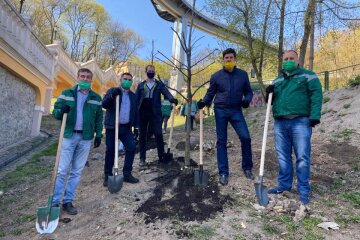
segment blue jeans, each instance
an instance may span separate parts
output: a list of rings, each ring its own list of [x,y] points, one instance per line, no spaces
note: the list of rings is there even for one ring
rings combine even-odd
[[[131,130],[131,125],[125,125],[119,124],[119,138],[123,144],[125,149],[125,158],[123,168],[123,176],[130,176],[132,171],[132,167],[134,159],[136,147],[133,134]],[[106,151],[105,155],[104,174],[107,176],[113,176],[112,168],[113,169],[115,154],[115,129],[106,129]]]
[[[292,149],[294,149],[296,160],[297,190],[300,195],[308,196],[311,189],[309,184],[310,172],[311,139],[312,131],[308,117],[298,117],[293,119],[276,119],[274,128],[275,142],[275,148],[277,153],[279,165],[278,186],[281,189],[290,191],[292,187],[293,179]]]
[[[215,119],[216,123],[217,143],[217,161],[219,174],[228,176],[229,174],[228,158],[227,151],[227,131],[228,123],[230,122],[237,134],[241,142],[242,158],[242,170],[251,170],[253,167],[252,155],[251,146],[251,140],[247,125],[245,120],[241,109],[227,108],[221,108],[215,107]]]
[[[75,191],[81,176],[82,171],[87,161],[91,146],[92,140],[83,140],[82,134],[74,133],[72,137],[63,139],[59,164],[57,174],[54,190],[53,203],[55,204],[59,204],[65,188],[65,192],[63,202],[64,203],[72,202],[75,197]],[[67,175],[69,167],[71,168],[70,171],[66,186],[65,185]]]

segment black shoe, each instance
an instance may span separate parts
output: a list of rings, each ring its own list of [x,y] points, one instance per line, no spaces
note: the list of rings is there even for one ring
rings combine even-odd
[[[244,170],[244,173],[246,178],[254,180],[255,179],[254,175],[253,175],[251,170]]]
[[[139,165],[140,167],[144,167],[146,164],[145,159],[140,159]]]
[[[228,183],[228,176],[224,175],[220,175],[219,180],[220,184],[225,185],[229,184]]]
[[[108,177],[106,174],[104,177],[103,186],[106,187],[108,186]]]
[[[72,215],[76,215],[78,212],[76,208],[72,205],[72,202],[67,202],[69,203],[64,203],[62,206],[63,210],[69,214]]]
[[[136,178],[130,174],[131,175],[125,176],[124,177],[124,182],[132,183],[135,184],[133,183],[137,183],[140,181],[138,180],[140,179]]]

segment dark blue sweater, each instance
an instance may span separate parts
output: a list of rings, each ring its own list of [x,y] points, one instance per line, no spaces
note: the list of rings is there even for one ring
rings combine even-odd
[[[203,100],[206,105],[210,105],[215,96],[214,105],[215,107],[226,108],[241,108],[243,102],[250,103],[252,99],[253,95],[248,76],[247,72],[243,70],[239,69],[235,67],[233,71],[229,72],[224,69],[219,70],[211,76],[210,82],[210,86]]]

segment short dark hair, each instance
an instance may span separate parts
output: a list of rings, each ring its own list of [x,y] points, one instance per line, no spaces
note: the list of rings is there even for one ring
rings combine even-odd
[[[236,57],[236,52],[233,48],[229,48],[225,50],[224,50],[222,54],[223,58],[225,58],[223,57],[227,54],[234,54],[235,59]]]
[[[150,64],[145,67],[145,71],[147,71],[149,67],[153,67],[155,70],[155,66],[152,64]]]
[[[123,76],[127,75],[132,77],[130,78],[133,78],[132,74],[128,73],[130,72],[124,72],[126,73],[122,73],[120,77],[122,80]]]
[[[86,72],[91,74],[91,79],[93,76],[93,74],[91,70],[87,68],[80,68],[77,73],[77,76],[79,76],[81,72]]]

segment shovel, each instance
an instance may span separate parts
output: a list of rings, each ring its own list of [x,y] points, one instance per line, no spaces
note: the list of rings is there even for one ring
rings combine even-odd
[[[205,186],[207,186],[209,177],[209,174],[205,171],[203,169],[203,110],[201,109],[199,110],[200,114],[200,142],[199,146],[200,154],[200,158],[199,169],[195,170],[194,173],[194,185]]]
[[[265,159],[266,144],[269,120],[270,110],[272,99],[273,93],[270,93],[268,98],[268,102],[266,112],[264,131],[262,144],[261,157],[259,174],[258,178],[258,182],[254,184],[257,198],[259,205],[266,207],[269,202],[269,199],[267,193],[267,188],[263,184],[264,163]]]
[[[116,98],[115,125],[115,150],[114,167],[114,171],[113,176],[108,176],[108,189],[110,193],[115,193],[119,192],[122,187],[123,183],[123,176],[119,175],[118,162],[118,142],[119,122],[119,94]]]
[[[173,130],[174,122],[175,111],[175,107],[174,107],[171,114],[171,125],[169,138],[168,143],[169,143],[168,146],[167,152],[163,154],[163,157],[162,162],[165,163],[170,163],[168,162],[173,161],[173,153],[170,152],[171,145],[172,141]]]
[[[67,113],[64,113],[63,116],[59,139],[55,163],[52,179],[52,183],[49,194],[48,199],[47,206],[37,208],[37,212],[36,227],[38,233],[43,234],[49,234],[54,232],[57,227],[59,221],[60,211],[60,207],[52,207],[53,196],[53,192],[57,174],[60,157],[61,152],[61,148],[63,140],[64,131],[66,124],[67,117]]]

